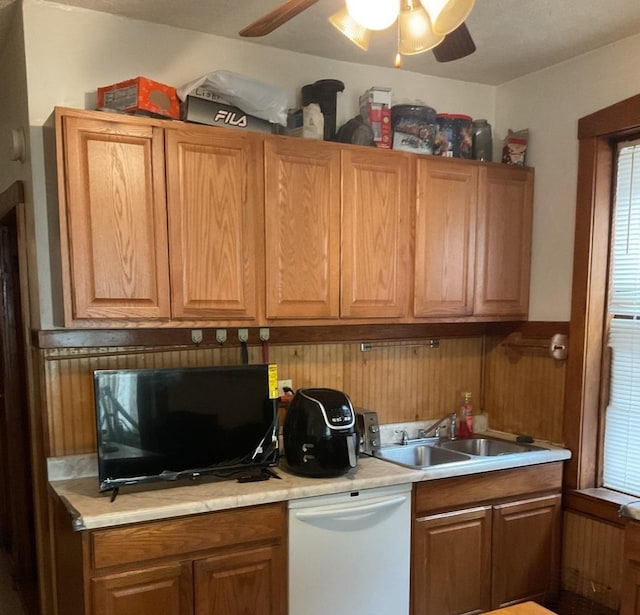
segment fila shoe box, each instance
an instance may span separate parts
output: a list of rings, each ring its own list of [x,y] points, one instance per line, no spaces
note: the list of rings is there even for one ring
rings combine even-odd
[[[183,104],[182,117],[184,121],[229,128],[244,129],[254,131],[276,134],[280,133],[280,126],[248,114],[236,107],[213,100],[209,100],[195,96],[188,95]]]

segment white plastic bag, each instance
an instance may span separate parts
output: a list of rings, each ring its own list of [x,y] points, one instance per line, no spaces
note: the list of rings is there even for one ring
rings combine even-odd
[[[199,87],[204,88],[225,99],[246,113],[268,121],[286,126],[288,105],[286,93],[282,88],[261,82],[230,71],[218,70],[207,74],[185,85],[177,91],[180,99],[184,101],[189,94]]]

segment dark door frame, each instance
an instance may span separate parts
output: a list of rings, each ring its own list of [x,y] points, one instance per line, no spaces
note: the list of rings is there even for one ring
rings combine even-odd
[[[0,453],[6,463],[1,466],[0,497],[4,500],[1,537],[9,551],[14,579],[19,587],[29,588],[29,593],[33,594],[37,576],[36,536],[34,510],[34,482],[32,469],[33,433],[29,400],[29,372],[27,326],[29,322],[26,277],[26,258],[20,253],[24,248],[24,188],[22,182],[16,182],[0,195],[0,426]]]

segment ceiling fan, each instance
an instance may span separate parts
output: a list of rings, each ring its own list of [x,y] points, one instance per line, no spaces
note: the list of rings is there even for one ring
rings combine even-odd
[[[428,44],[410,41],[411,50],[404,50],[400,47],[405,43],[400,32],[399,40],[398,59],[401,55],[409,55],[432,49],[437,62],[447,62],[459,59],[471,54],[477,49],[464,21],[459,24],[449,20],[449,24],[455,23],[454,29],[447,29],[446,24],[437,36],[431,29],[433,11],[451,12],[450,5],[458,4],[458,17],[464,11],[462,19],[464,20],[473,6],[474,0],[422,0],[422,4],[417,0],[398,0],[398,9],[389,25],[393,24],[398,18],[399,30],[403,28],[401,20],[413,12],[428,15],[430,35]],[[274,9],[240,31],[240,37],[259,37],[267,35],[318,2],[318,0],[287,0]],[[330,18],[331,23],[357,45],[366,51],[370,29],[355,21],[349,11],[350,4],[348,0],[346,8]],[[343,25],[344,20],[349,21],[348,25]]]

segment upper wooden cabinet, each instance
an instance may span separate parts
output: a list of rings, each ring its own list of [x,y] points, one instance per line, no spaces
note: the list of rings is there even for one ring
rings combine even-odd
[[[526,318],[528,311],[532,219],[533,169],[503,165],[483,164],[449,159],[421,157],[417,161],[417,184],[414,299],[414,317],[463,317],[468,316]]]
[[[533,170],[511,166],[413,155],[409,153],[291,138],[156,119],[58,108],[56,114],[64,322],[69,327],[186,326],[253,326],[274,324],[416,322],[427,320],[526,319],[529,289]]]
[[[200,320],[240,320],[257,321],[259,291],[263,287],[262,274],[264,230],[262,210],[263,196],[261,137],[251,132],[212,131],[208,128],[184,125],[176,129],[170,127],[165,130],[166,144],[167,199],[172,310],[172,317]]]
[[[265,214],[266,236],[266,316],[270,319],[298,318],[335,319],[339,317],[340,243],[340,147],[322,142],[275,138],[265,142]]]
[[[417,187],[415,242],[414,297],[414,313],[415,317],[470,316],[473,312],[475,255],[478,167],[447,158],[421,157],[417,161]]]
[[[170,314],[168,264],[167,219],[165,203],[164,164],[162,129],[142,123],[122,123],[81,116],[59,116],[59,166],[61,247],[63,258],[63,282],[65,289],[65,324],[71,325],[82,319],[108,319],[131,318],[149,319],[168,318]]]
[[[480,168],[478,195],[478,224],[476,256],[476,274],[474,314],[481,316],[504,316],[526,318],[528,311],[533,203],[533,170],[529,168],[513,167],[506,165],[487,165]]]
[[[330,143],[274,138],[265,142],[266,277],[267,319],[398,319],[406,316],[408,311],[410,220],[412,189],[411,159],[407,154],[363,148],[347,148]]]
[[[341,294],[341,316],[349,318],[402,318],[408,314],[409,276],[410,216],[413,194],[412,158],[407,154],[385,150],[348,148],[343,150]]]
[[[200,126],[82,111],[57,110],[58,144],[62,268],[66,326],[126,326],[128,322],[147,325],[210,321],[255,325],[261,317],[264,249],[262,137],[254,133],[218,130]]]

